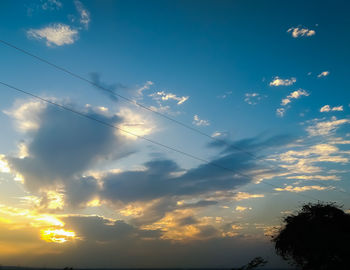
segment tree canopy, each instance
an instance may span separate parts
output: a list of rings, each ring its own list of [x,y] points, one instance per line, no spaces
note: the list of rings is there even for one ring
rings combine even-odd
[[[275,248],[276,252],[289,262],[306,270],[337,270],[350,269],[350,215],[344,212],[340,207],[333,203],[304,204],[298,213],[290,215],[284,218],[282,227],[278,233],[272,239],[275,244]]]

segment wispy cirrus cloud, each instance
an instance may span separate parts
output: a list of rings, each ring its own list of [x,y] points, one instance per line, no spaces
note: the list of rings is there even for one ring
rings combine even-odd
[[[308,132],[309,136],[326,136],[333,135],[342,125],[350,123],[350,119],[337,119],[336,117],[332,117],[330,120],[320,119],[316,119],[312,120],[311,124],[306,128],[307,133]]]
[[[74,3],[78,12],[80,17],[79,20],[80,24],[86,29],[88,29],[90,21],[90,13],[79,0],[75,0]]]
[[[208,120],[200,119],[198,115],[194,115],[193,120],[193,125],[200,126],[209,126],[210,124],[210,122]]]
[[[58,10],[62,8],[62,6],[63,6],[61,1],[57,0],[47,0],[46,2],[45,0],[41,6],[43,10]]]
[[[41,40],[45,40],[47,46],[51,47],[55,45],[57,46],[61,46],[65,45],[72,44],[78,39],[78,31],[72,28],[68,25],[63,24],[59,23],[57,23],[38,29],[29,29],[27,32],[27,36],[34,39]]]
[[[295,38],[304,37],[304,36],[308,37],[312,36],[316,34],[316,31],[311,29],[295,27],[292,27],[288,29],[287,32],[292,34],[292,37]]]
[[[283,79],[277,76],[268,84],[271,86],[276,86],[274,87],[281,86],[288,86],[292,85],[296,82],[296,78],[293,77],[289,79]]]
[[[293,186],[289,185],[283,188],[275,188],[276,191],[284,191],[293,192],[297,193],[302,192],[313,190],[315,190],[319,191],[332,189],[332,187],[325,187],[316,185],[308,186]]]

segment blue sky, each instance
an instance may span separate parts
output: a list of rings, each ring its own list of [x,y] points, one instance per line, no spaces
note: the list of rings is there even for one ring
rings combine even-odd
[[[3,264],[39,265],[39,260],[48,266],[107,267],[228,267],[243,264],[256,255],[268,256],[271,267],[284,265],[274,254],[269,238],[272,229],[280,224],[281,217],[309,200],[335,201],[349,209],[349,153],[350,136],[348,67],[350,39],[347,1],[81,1],[42,0],[18,2],[2,0],[0,22],[1,39],[70,71],[133,101],[129,103],[97,87],[69,75],[1,43],[1,81],[138,135],[198,157],[206,162],[190,158],[59,109],[1,85],[0,114],[0,226],[9,236],[0,236],[0,258]],[[211,139],[133,104],[134,101],[212,137]],[[100,259],[90,258],[97,250],[101,250]],[[117,250],[119,255],[111,260],[111,250]]]

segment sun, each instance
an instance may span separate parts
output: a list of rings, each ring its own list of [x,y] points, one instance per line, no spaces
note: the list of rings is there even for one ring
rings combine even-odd
[[[77,238],[76,235],[77,234],[73,231],[69,231],[62,229],[47,229],[45,230],[41,230],[41,239],[48,242],[61,243],[65,243],[65,242],[73,240]]]

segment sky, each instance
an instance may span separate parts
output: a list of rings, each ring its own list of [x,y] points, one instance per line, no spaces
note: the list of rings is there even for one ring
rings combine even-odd
[[[19,1],[2,0],[0,4],[0,234],[0,264],[48,267],[239,267],[259,255],[270,261],[268,267],[285,267],[286,263],[276,256],[270,236],[277,232],[283,217],[296,211],[304,203],[321,201],[338,203],[347,212],[350,207],[350,94],[349,89],[350,5],[349,1],[150,1],[65,1],[61,0]]]

